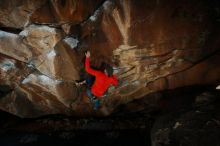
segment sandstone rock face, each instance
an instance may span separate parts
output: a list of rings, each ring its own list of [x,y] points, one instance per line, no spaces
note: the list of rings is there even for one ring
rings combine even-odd
[[[14,0],[2,0],[0,3],[0,23],[2,26],[16,28],[22,28],[26,26],[30,23],[30,17],[34,11],[35,11],[42,6],[45,2],[45,0],[40,1],[30,0],[12,1]]]
[[[4,110],[22,117],[35,117],[50,114],[55,114],[59,113],[63,114],[79,116],[87,116],[96,115],[105,116],[110,114],[116,110],[119,106],[131,102],[136,99],[146,98],[151,93],[174,88],[192,85],[218,84],[220,80],[219,73],[220,41],[219,24],[220,15],[219,11],[220,7],[218,0],[213,2],[195,0],[191,1],[148,1],[144,0],[134,1],[129,0],[123,1],[103,0],[83,1],[76,0],[54,1],[25,1],[15,2],[11,0],[6,1],[1,1],[0,10],[0,75],[1,85],[8,85],[13,88],[7,95],[0,99],[0,108]],[[97,68],[101,68],[103,62],[113,65],[121,84],[117,88],[111,87],[107,97],[101,101],[103,105],[98,112],[94,112],[86,95],[84,86],[76,86],[75,81],[84,79],[83,66],[84,52],[87,49],[91,51],[91,62],[93,67]],[[153,104],[157,105],[157,98],[146,103],[146,107]],[[16,28],[22,29],[19,33],[12,31]]]

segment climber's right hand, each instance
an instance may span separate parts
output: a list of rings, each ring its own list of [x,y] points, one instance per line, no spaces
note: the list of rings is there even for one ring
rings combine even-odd
[[[87,51],[85,54],[85,55],[88,59],[90,56],[90,51]]]

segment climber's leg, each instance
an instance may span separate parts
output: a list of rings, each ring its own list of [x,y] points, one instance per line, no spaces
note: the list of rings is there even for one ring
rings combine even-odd
[[[89,98],[93,106],[94,110],[97,110],[100,106],[100,100],[95,97],[92,93],[89,87],[88,89],[87,87],[86,91]]]
[[[87,88],[91,88],[95,80],[95,77],[90,75],[87,75],[86,80],[86,82]]]
[[[90,88],[86,88],[86,92],[89,98],[92,99],[94,96],[91,91]]]
[[[100,100],[96,98],[94,102],[94,110],[98,110],[100,106]]]

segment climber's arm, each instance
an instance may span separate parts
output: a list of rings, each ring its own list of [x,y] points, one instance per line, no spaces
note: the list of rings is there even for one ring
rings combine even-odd
[[[112,85],[116,87],[117,85],[118,87],[118,80],[116,76],[114,75],[113,74],[112,81]]]
[[[91,68],[90,65],[90,52],[88,51],[85,53],[86,57],[85,64],[85,68],[86,72],[87,72],[92,75],[95,76],[100,72],[98,71],[97,71]]]

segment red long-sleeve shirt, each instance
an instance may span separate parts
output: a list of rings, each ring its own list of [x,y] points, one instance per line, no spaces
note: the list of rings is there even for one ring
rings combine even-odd
[[[118,84],[118,81],[115,75],[114,75],[110,77],[109,77],[104,73],[100,71],[95,70],[90,67],[90,62],[89,58],[86,57],[85,64],[85,70],[90,74],[96,77],[94,83],[91,88],[91,92],[97,97],[101,97],[111,84],[115,86],[119,85]]]

